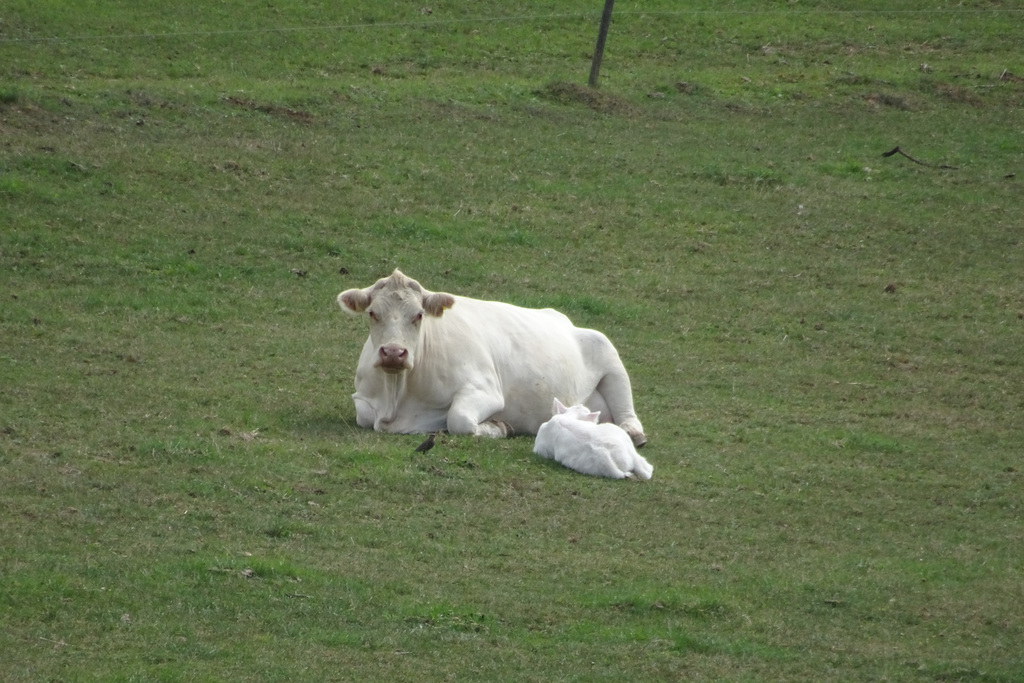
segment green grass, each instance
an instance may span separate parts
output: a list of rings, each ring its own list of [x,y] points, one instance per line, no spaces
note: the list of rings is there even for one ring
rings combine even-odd
[[[464,4],[376,3],[371,5],[122,3],[108,0],[80,8],[57,2],[10,2],[0,13],[0,642],[3,681],[68,680],[805,680],[1014,681],[1023,678],[1021,478],[1024,299],[1020,175],[1024,160],[1019,9],[998,3],[800,3],[617,3],[598,91],[584,88],[601,3]],[[367,285],[398,266],[431,289],[557,309],[610,335],[630,372],[655,474],[648,484],[590,479],[533,456],[530,438],[493,441],[446,437],[427,455],[412,452],[420,437],[383,436],[357,428],[349,395],[364,328],[338,313],[333,299],[343,288]],[[885,153],[896,146],[928,166]]]

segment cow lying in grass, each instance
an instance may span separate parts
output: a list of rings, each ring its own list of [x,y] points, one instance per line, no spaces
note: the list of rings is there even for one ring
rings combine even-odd
[[[380,431],[400,433],[427,433],[445,429],[451,433],[501,437],[517,434],[536,434],[541,424],[549,419],[552,396],[572,405],[582,404],[623,428],[638,447],[647,441],[634,409],[630,380],[612,343],[600,332],[575,327],[566,316],[551,309],[536,310],[427,290],[397,270],[369,287],[344,291],[336,297],[343,312],[367,317],[371,329],[357,364],[354,399],[358,425]]]

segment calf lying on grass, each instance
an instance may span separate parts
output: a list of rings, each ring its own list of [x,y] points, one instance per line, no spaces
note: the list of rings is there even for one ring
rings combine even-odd
[[[638,454],[629,435],[620,427],[611,423],[598,424],[599,413],[590,411],[586,406],[578,405],[567,408],[555,397],[552,410],[554,416],[539,427],[533,451],[537,454],[555,461],[580,473],[619,479],[635,476],[646,481],[652,477],[653,468],[646,459]]]

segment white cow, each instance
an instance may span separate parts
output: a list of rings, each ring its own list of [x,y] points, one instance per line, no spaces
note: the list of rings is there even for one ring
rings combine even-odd
[[[399,433],[426,433],[446,429],[451,433],[503,437],[519,434],[536,434],[541,424],[550,418],[553,397],[568,405],[582,404],[623,428],[639,448],[647,441],[634,409],[630,381],[613,344],[600,332],[574,327],[567,317],[551,309],[527,309],[501,303],[430,292],[397,270],[368,288],[344,290],[336,299],[344,312],[368,316],[371,332],[363,347],[356,372],[354,400],[358,425],[380,431]]]

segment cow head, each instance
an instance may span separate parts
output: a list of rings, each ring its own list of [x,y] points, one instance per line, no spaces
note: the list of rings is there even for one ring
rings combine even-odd
[[[349,289],[338,295],[337,300],[342,310],[353,315],[366,315],[370,321],[370,339],[377,350],[374,366],[388,373],[401,373],[414,367],[420,345],[423,316],[439,317],[456,302],[451,294],[427,292],[418,282],[407,277],[396,269],[390,277],[381,279],[367,289]]]

